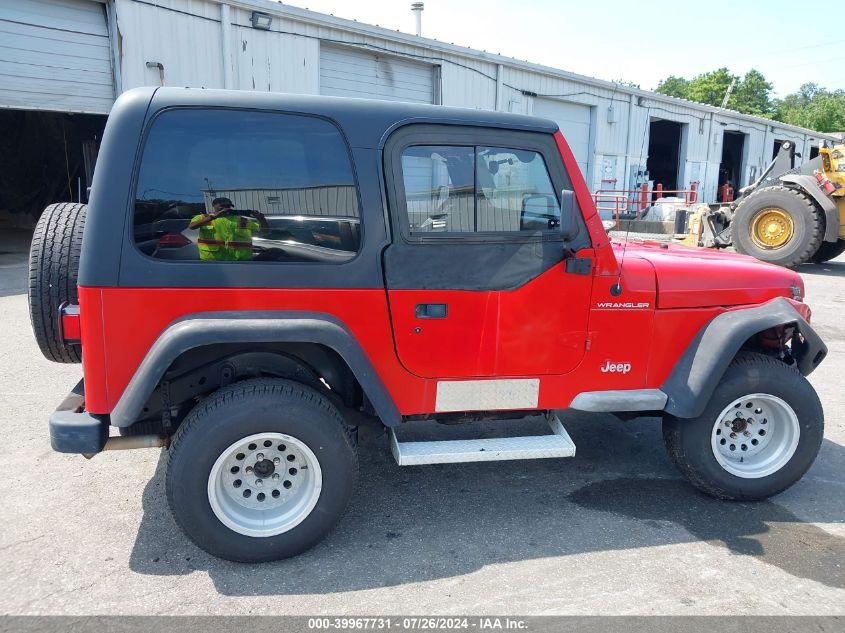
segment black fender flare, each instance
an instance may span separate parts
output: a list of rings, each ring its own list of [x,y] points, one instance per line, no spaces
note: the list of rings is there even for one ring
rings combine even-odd
[[[828,242],[836,242],[839,238],[839,213],[837,205],[822,191],[817,180],[813,176],[801,174],[788,174],[780,177],[781,181],[798,186],[801,190],[812,198],[817,203],[824,213],[825,219],[825,232],[822,240]]]
[[[746,341],[755,334],[778,325],[794,324],[800,336],[793,337],[793,353],[799,371],[806,376],[818,366],[827,354],[827,347],[810,325],[785,298],[779,297],[759,306],[727,311],[715,317],[702,328],[681,356],[661,389],[667,396],[665,411],[677,417],[692,418],[701,415],[713,392],[733,359]]]
[[[386,426],[397,426],[401,420],[401,415],[393,399],[360,344],[346,326],[332,315],[316,312],[282,311],[227,311],[192,314],[171,323],[157,338],[136,370],[110,415],[110,423],[117,427],[128,427],[134,423],[165,372],[175,359],[188,350],[211,344],[289,342],[321,344],[335,351],[347,364],[360,384],[375,411]]]

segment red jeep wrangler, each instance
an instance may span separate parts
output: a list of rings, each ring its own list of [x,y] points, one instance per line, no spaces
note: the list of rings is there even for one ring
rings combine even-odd
[[[49,419],[52,447],[61,452],[90,455],[108,449],[169,445],[166,491],[174,515],[191,540],[214,555],[239,561],[266,561],[298,554],[322,539],[339,519],[355,486],[357,427],[372,420],[387,428],[393,453],[400,465],[573,456],[576,448],[553,411],[562,409],[662,416],[668,455],[694,486],[718,498],[753,500],[779,493],[800,478],[813,462],[823,437],[823,410],[806,378],[828,350],[811,327],[799,274],[745,257],[657,243],[614,243],[607,237],[574,157],[554,122],[479,110],[277,94],[163,88],[131,90],[117,100],[107,124],[89,205],[60,204],[49,206],[38,223],[31,250],[31,318],[44,355],[58,362],[83,362],[84,380]],[[425,442],[401,441],[402,427],[426,418],[449,422],[486,418],[517,418],[545,414],[550,435]]]

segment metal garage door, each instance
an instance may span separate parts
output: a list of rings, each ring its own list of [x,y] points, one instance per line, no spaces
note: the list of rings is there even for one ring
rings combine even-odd
[[[0,3],[0,106],[22,109],[41,109],[69,112],[107,113],[115,99],[107,22],[103,4],[89,0],[15,0]]]
[[[566,139],[586,179],[587,177],[591,155],[591,110],[590,106],[548,99],[536,99],[534,103],[533,115],[550,119],[557,123]]]
[[[320,53],[320,91],[322,95],[372,98],[396,101],[427,103],[435,103],[435,66],[400,58],[347,48],[322,45]]]

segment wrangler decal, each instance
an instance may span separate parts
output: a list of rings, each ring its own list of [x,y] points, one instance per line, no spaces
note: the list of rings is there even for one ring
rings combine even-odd
[[[648,309],[650,306],[650,302],[596,302],[596,309]]]

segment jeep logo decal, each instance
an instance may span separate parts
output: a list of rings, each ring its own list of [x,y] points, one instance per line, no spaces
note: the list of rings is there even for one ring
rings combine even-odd
[[[603,373],[619,373],[626,374],[630,371],[632,367],[630,363],[611,363],[610,361],[606,361],[605,365],[599,369]]]

